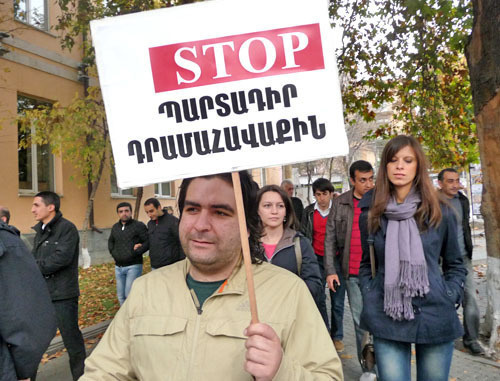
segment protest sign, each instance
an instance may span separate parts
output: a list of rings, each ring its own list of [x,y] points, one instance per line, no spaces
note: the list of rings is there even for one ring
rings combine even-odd
[[[326,1],[272,0],[217,0],[97,20],[91,23],[92,35],[109,126],[118,185],[123,189],[187,177],[307,161],[346,154],[348,149],[344,126],[339,85]]]

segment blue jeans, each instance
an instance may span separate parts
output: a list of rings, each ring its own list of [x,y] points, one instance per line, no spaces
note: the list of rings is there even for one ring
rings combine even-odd
[[[142,264],[137,264],[133,265],[120,267],[121,266],[115,266],[115,274],[116,280],[117,294],[120,305],[122,305],[127,297],[130,291],[132,284],[136,278],[142,275]]]
[[[325,257],[315,254],[317,259],[320,270],[320,273],[322,281],[322,291],[318,305],[318,308],[321,315],[324,321],[328,331],[330,330],[327,313],[326,304],[325,284],[326,280],[324,264],[323,259]]]
[[[376,360],[378,371],[378,380],[383,381],[411,381],[411,343],[388,340],[374,337],[374,343]],[[454,342],[450,341],[442,344],[415,344],[417,373],[417,381],[448,381],[454,346]]]
[[[474,280],[474,273],[470,259],[464,255],[463,260],[468,272],[465,283],[464,291],[463,310],[463,324],[465,333],[463,337],[463,342],[466,346],[478,340],[479,333],[480,315],[476,297],[476,286]]]
[[[362,340],[365,332],[366,331],[360,328],[360,318],[363,306],[363,301],[358,277],[350,276],[346,281],[345,279],[345,284],[349,301],[350,309],[353,320],[355,330],[356,340],[356,344],[358,360],[361,364],[362,347],[361,349]],[[366,372],[368,370],[363,368],[363,372]]]
[[[335,261],[335,266],[337,274],[339,278],[340,284],[336,289],[336,293],[330,290],[331,308],[331,338],[334,340],[343,340],[343,326],[344,306],[346,290],[346,286],[345,281],[342,274],[342,270],[340,264]]]

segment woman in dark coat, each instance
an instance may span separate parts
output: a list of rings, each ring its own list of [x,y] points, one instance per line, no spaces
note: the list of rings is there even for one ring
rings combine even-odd
[[[324,290],[321,279],[319,267],[312,247],[309,241],[300,233],[295,230],[296,219],[291,201],[287,194],[279,187],[275,185],[267,185],[260,189],[257,195],[258,214],[262,225],[264,234],[261,239],[265,252],[265,256],[268,262],[286,269],[301,277],[305,282],[317,305],[321,294]],[[301,255],[301,269],[299,273],[296,253]],[[297,240],[300,245],[300,250],[295,248],[295,243]],[[324,313],[326,317],[326,311]]]
[[[466,272],[458,246],[456,220],[454,214],[434,189],[428,176],[425,156],[419,144],[412,136],[398,136],[387,143],[383,151],[375,188],[364,196],[359,205],[363,210],[360,220],[360,226],[363,254],[359,275],[363,298],[363,308],[360,327],[373,333],[376,359],[380,381],[411,380],[411,344],[415,343],[417,371],[417,380],[446,381],[448,377],[452,357],[454,340],[464,334],[455,308],[461,303]],[[372,280],[369,249],[370,244],[374,245],[376,276]]]

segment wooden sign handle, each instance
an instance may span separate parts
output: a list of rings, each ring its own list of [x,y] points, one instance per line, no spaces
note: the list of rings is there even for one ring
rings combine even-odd
[[[249,298],[252,324],[259,322],[257,308],[251,261],[250,251],[246,221],[239,172],[232,172],[232,176],[233,186],[236,202],[240,233],[240,237],[242,246],[244,264],[246,272],[247,285]]]

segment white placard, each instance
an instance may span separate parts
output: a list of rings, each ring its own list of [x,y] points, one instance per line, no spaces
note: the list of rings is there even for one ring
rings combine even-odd
[[[301,162],[346,154],[348,150],[332,36],[328,15],[327,2],[323,0],[216,0],[205,2],[91,21],[92,38],[95,47],[100,82],[105,104],[119,187],[127,188],[200,175]]]

